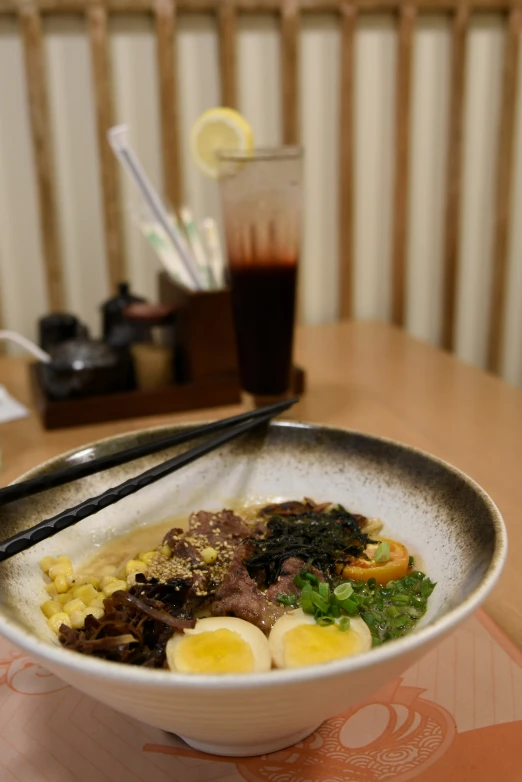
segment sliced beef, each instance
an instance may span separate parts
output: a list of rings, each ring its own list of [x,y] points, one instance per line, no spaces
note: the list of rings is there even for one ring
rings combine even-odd
[[[319,513],[328,508],[331,503],[316,504],[313,500],[306,498],[302,501],[288,501],[281,503],[268,505],[261,510],[261,514],[265,516],[277,515],[280,516],[297,516],[312,513]]]
[[[228,572],[216,591],[214,602],[210,605],[210,613],[215,616],[234,616],[250,622],[265,632],[269,631],[277,619],[285,612],[284,608],[277,603],[271,601],[266,592],[262,591],[256,582],[249,574],[243,561],[250,556],[252,552],[248,544],[241,544],[236,551]]]
[[[206,536],[211,543],[225,540],[231,543],[238,543],[251,534],[251,530],[240,517],[236,515],[230,510],[224,510],[218,513],[211,513],[206,511],[202,511],[192,514],[189,519],[189,533]]]
[[[289,557],[283,564],[280,575],[275,583],[267,589],[266,594],[269,600],[274,601],[279,593],[287,595],[296,595],[300,593],[300,589],[295,585],[294,580],[295,576],[305,567],[305,561],[296,557]],[[323,574],[317,568],[311,567],[307,569],[321,581],[325,580]]]
[[[148,576],[164,582],[174,578],[188,579],[191,585],[189,593],[189,598],[211,595],[228,570],[236,549],[243,539],[251,534],[251,530],[240,517],[228,509],[217,513],[202,511],[192,514],[189,519],[189,527],[187,531],[175,527],[165,535],[164,540],[172,550],[172,556],[168,558],[159,557],[149,568]],[[216,553],[214,560],[205,560],[205,549],[213,548]]]

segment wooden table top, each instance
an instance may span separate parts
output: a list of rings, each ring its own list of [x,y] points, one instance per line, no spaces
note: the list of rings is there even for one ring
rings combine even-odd
[[[498,585],[485,605],[486,611],[522,649],[522,568],[518,562],[518,542],[522,546],[522,530],[519,505],[522,500],[522,392],[475,368],[466,365],[452,356],[409,337],[404,332],[384,324],[370,323],[342,323],[299,328],[297,334],[296,359],[308,372],[308,391],[292,414],[292,418],[361,430],[392,438],[428,451],[454,464],[482,485],[498,505],[507,525],[510,547],[507,564]],[[5,484],[38,463],[62,452],[113,434],[175,420],[183,421],[231,415],[240,408],[229,407],[171,416],[152,417],[50,432],[43,430],[34,411],[28,418],[0,425],[0,444],[3,462],[0,479]],[[25,359],[2,357],[0,361],[0,381],[13,395],[27,406],[31,404]]]

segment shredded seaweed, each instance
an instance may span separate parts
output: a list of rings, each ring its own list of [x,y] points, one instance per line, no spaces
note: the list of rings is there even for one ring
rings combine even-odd
[[[265,586],[275,583],[279,577],[285,561],[291,557],[296,557],[319,569],[330,582],[336,576],[336,564],[346,562],[347,558],[364,556],[364,550],[369,542],[373,542],[368,535],[361,531],[362,522],[366,521],[365,517],[354,515],[341,506],[328,504],[318,505],[306,499],[303,503],[295,502],[269,506],[262,511],[263,516],[269,516],[266,539],[251,538],[247,541],[252,546],[253,554],[245,563],[250,575],[259,578],[259,572],[264,573]]]

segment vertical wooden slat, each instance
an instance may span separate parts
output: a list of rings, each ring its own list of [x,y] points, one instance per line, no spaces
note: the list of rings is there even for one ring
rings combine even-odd
[[[405,318],[407,236],[408,226],[410,133],[411,119],[411,81],[413,44],[416,16],[416,9],[410,5],[402,5],[400,12],[396,81],[395,157],[394,209],[392,258],[392,323],[403,327]]]
[[[36,171],[44,263],[50,311],[59,311],[65,307],[64,285],[57,217],[57,208],[48,102],[45,61],[41,18],[33,4],[24,3],[20,5],[20,25],[23,42],[32,139]]]
[[[97,127],[104,215],[106,245],[108,260],[108,275],[111,288],[115,289],[118,283],[126,279],[126,267],[123,249],[123,239],[121,217],[121,205],[117,166],[117,161],[107,140],[107,131],[113,124],[113,110],[108,43],[108,25],[106,8],[99,2],[93,2],[88,6],[87,17],[90,44]]]
[[[498,155],[496,193],[496,209],[490,313],[490,325],[488,351],[488,369],[496,373],[501,371],[503,340],[503,327],[505,314],[507,285],[507,265],[511,201],[514,158],[514,140],[516,121],[516,106],[518,75],[519,41],[522,18],[522,8],[513,8],[509,15],[505,47],[502,83],[502,102],[498,146]]]
[[[237,108],[237,98],[236,61],[237,57],[236,48],[237,17],[235,8],[229,0],[223,0],[219,7],[218,12],[219,49],[220,59],[220,76],[221,104],[232,108]]]
[[[180,158],[179,113],[178,93],[176,43],[176,10],[174,0],[158,0],[155,4],[155,14],[157,49],[157,61],[161,118],[161,132],[165,196],[170,205],[175,208],[181,206],[181,196],[182,188]]]
[[[299,138],[298,49],[299,25],[299,11],[298,0],[283,0],[281,26],[282,103],[283,131],[283,142],[290,145],[298,144]]]
[[[445,222],[445,246],[443,288],[442,344],[447,350],[453,350],[455,337],[458,261],[458,250],[460,230],[463,145],[465,93],[465,73],[469,11],[468,6],[460,6],[454,15],[452,34],[452,62],[450,74],[450,87],[451,91],[449,125],[448,175]]]
[[[355,78],[354,74],[355,60],[355,34],[357,10],[355,5],[346,4],[341,7],[341,34],[340,115],[339,156],[340,160],[339,219],[339,256],[340,260],[339,279],[339,310],[341,318],[350,318],[353,314],[353,266],[354,190],[354,94]]]

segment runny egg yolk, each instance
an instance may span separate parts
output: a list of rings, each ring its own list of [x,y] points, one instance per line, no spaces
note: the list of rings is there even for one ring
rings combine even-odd
[[[243,673],[255,671],[254,656],[250,645],[237,633],[229,629],[222,628],[213,631],[205,632],[194,635],[186,635],[177,646],[174,652],[174,661],[175,667],[178,672],[207,674],[220,673]]]
[[[283,639],[284,649],[284,668],[291,668],[323,663],[346,657],[363,651],[363,644],[359,635],[352,630],[342,631],[335,625],[323,627],[318,625],[305,624],[297,626],[286,633]]]

